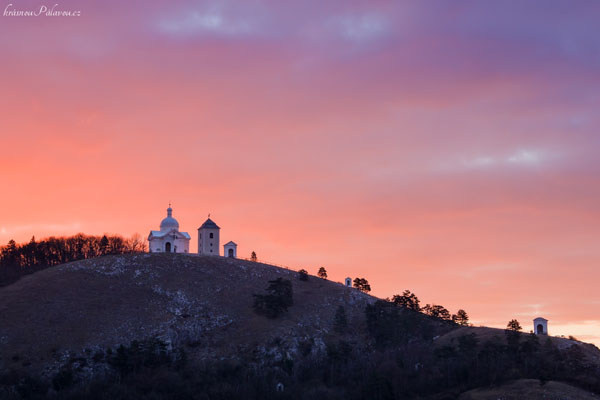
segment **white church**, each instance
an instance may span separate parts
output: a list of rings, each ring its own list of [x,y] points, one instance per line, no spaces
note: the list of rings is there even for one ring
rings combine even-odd
[[[154,253],[166,252],[167,253],[189,253],[189,245],[191,238],[190,233],[179,231],[179,223],[172,215],[173,209],[169,206],[167,209],[167,217],[162,220],[160,224],[160,231],[151,230],[148,238],[149,248],[149,252]],[[198,229],[198,254],[205,255],[220,255],[220,227],[209,217]],[[232,241],[230,241],[224,245],[224,251],[223,256],[237,258],[237,244]]]

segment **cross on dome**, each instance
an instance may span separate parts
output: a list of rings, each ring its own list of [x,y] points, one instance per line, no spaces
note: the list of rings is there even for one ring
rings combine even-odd
[[[169,208],[167,208],[167,217],[162,220],[160,226],[160,230],[162,231],[166,231],[172,229],[179,229],[179,224],[177,220],[172,217],[172,211],[171,204],[169,201]]]

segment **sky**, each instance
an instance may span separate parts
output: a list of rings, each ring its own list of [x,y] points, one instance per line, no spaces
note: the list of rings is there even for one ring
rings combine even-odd
[[[264,0],[176,1],[64,0],[54,10],[76,12],[80,16],[10,16],[11,11],[36,11],[57,3],[40,0],[0,0],[0,244],[56,235],[97,234],[147,235],[164,217],[170,201],[181,229],[192,234],[191,251],[196,251],[197,229],[208,215],[221,226],[221,242],[236,241],[241,258],[256,250],[259,260],[315,272],[324,265],[331,279],[340,282],[347,276],[368,278],[375,295],[384,298],[410,289],[425,303],[442,304],[452,312],[464,307],[475,325],[502,327],[515,317],[528,332],[536,316],[548,318],[550,334],[569,335],[600,345],[600,156],[599,116],[600,102],[600,2],[594,1],[397,1],[309,0],[285,2]]]

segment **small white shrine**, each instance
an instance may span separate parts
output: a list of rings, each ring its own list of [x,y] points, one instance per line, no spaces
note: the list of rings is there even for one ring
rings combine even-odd
[[[149,252],[158,252],[189,253],[189,243],[191,238],[188,232],[179,232],[179,224],[177,220],[172,217],[172,209],[169,204],[167,211],[167,217],[162,220],[161,222],[159,231],[152,230],[148,236]]]
[[[540,317],[533,319],[534,329],[534,333],[537,335],[548,335],[548,325],[547,327],[548,320],[544,318]]]
[[[224,245],[224,256],[226,257],[233,258],[237,258],[237,245],[234,241],[230,241]]]

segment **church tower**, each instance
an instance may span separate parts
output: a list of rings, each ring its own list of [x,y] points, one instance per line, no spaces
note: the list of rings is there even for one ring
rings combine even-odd
[[[213,221],[209,217],[201,226],[198,230],[198,254],[207,255],[220,255],[220,239],[219,235],[220,231],[220,227]]]

